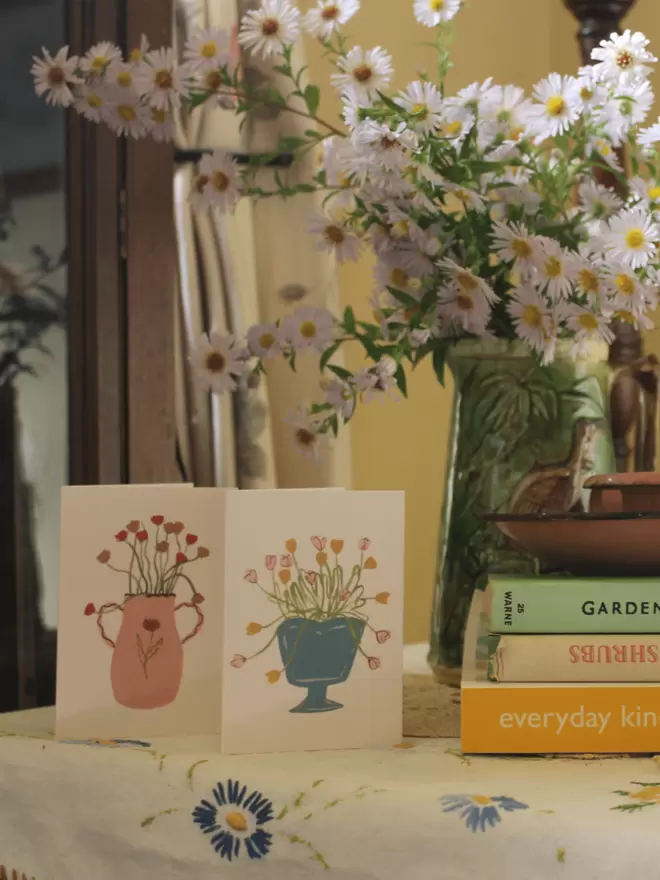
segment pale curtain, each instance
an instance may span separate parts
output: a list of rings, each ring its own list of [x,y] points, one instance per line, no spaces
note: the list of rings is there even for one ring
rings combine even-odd
[[[177,412],[182,460],[189,478],[199,485],[237,485],[242,488],[331,486],[350,485],[349,431],[322,452],[318,464],[306,460],[293,447],[283,419],[301,403],[320,399],[318,366],[311,354],[301,359],[295,375],[283,362],[268,365],[268,378],[258,389],[211,400],[195,387],[186,355],[192,342],[203,330],[212,328],[241,335],[249,324],[276,320],[302,303],[336,310],[340,307],[334,259],[315,251],[306,230],[310,215],[322,209],[321,195],[305,194],[290,200],[269,199],[255,203],[243,198],[234,217],[193,215],[186,201],[193,174],[192,165],[179,168],[175,180],[175,204],[181,302],[177,319],[179,347],[177,354]],[[272,107],[254,113],[241,133],[234,113],[205,105],[179,121],[177,141],[182,148],[219,148],[244,153],[265,153],[275,149],[279,136],[301,134],[310,121]],[[175,35],[179,48],[189,32],[200,27],[218,27],[235,31],[244,12],[254,3],[244,0],[179,0]],[[271,64],[257,61],[247,53],[242,60],[252,82],[278,81]],[[291,181],[308,176],[312,165],[302,163],[297,169],[285,172]],[[273,188],[271,172],[263,170],[263,188]],[[295,65],[305,64],[299,48]],[[310,154],[308,164],[317,161]]]

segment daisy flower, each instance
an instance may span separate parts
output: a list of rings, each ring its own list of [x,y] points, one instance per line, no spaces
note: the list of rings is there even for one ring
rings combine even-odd
[[[642,312],[637,314],[625,309],[617,309],[612,313],[612,318],[631,325],[637,329],[644,331],[654,329],[655,325],[652,319],[646,313]]]
[[[112,61],[120,61],[122,57],[122,53],[118,46],[108,41],[103,41],[92,46],[84,56],[80,58],[79,65],[80,69],[86,73],[97,76],[103,74]]]
[[[36,94],[41,97],[46,92],[46,102],[55,105],[66,107],[74,103],[74,95],[70,86],[78,84],[83,81],[73,73],[79,63],[77,56],[68,57],[68,46],[63,46],[53,58],[46,49],[42,48],[43,58],[33,57],[34,63],[30,71],[34,79],[34,85]]]
[[[93,81],[88,85],[84,84],[75,88],[75,95],[74,108],[87,119],[97,123],[101,122],[102,116],[102,111],[107,101],[108,89],[104,87],[102,80]]]
[[[537,239],[542,243],[535,256],[534,262],[538,273],[537,278],[539,284],[546,287],[547,293],[551,300],[555,302],[570,295],[572,287],[572,267],[568,255],[557,242],[551,239]]]
[[[594,181],[590,180],[581,184],[578,191],[580,208],[590,220],[605,220],[620,210],[624,206],[621,198],[612,190]]]
[[[287,0],[263,0],[261,7],[255,10],[249,10],[243,18],[238,38],[239,43],[263,58],[268,58],[276,54],[281,54],[285,46],[293,44],[299,35],[300,29],[300,11]]]
[[[382,399],[386,395],[396,400],[400,399],[393,392],[396,387],[394,376],[397,368],[396,362],[390,356],[383,356],[373,367],[364,368],[354,375],[355,387],[362,395],[365,402],[378,398]]]
[[[405,91],[400,93],[398,97],[394,99],[397,104],[402,107],[413,117],[410,122],[411,127],[416,131],[425,135],[429,135],[440,127],[443,121],[443,100],[437,88],[431,82],[418,80],[410,83]]]
[[[314,462],[318,461],[324,435],[319,433],[320,424],[319,417],[311,414],[305,406],[301,406],[284,419],[285,424],[289,427],[292,446],[305,457]]]
[[[164,109],[160,109],[152,106],[149,109],[150,120],[148,126],[148,133],[157,142],[170,142],[174,139],[175,129],[171,111]]]
[[[183,59],[190,73],[202,73],[227,66],[231,61],[231,49],[229,32],[218,28],[206,28],[193,33],[184,46]]]
[[[644,80],[619,87],[601,109],[595,112],[593,117],[596,122],[603,125],[608,136],[616,147],[622,146],[633,126],[643,123],[646,119],[654,101],[653,91],[648,81]]]
[[[636,201],[642,205],[645,209],[650,210],[651,208],[658,209],[660,201],[660,183],[654,179],[645,179],[639,176],[634,178],[630,182],[630,190]]]
[[[523,224],[516,224],[494,223],[493,247],[497,256],[502,260],[514,262],[513,268],[523,276],[529,276],[535,268],[535,258],[538,254],[539,246],[536,237],[531,235]]]
[[[308,11],[304,20],[304,27],[309,34],[322,40],[328,40],[339,27],[347,23],[356,13],[360,7],[360,0],[318,0],[317,5]]]
[[[616,170],[622,170],[617,154],[614,148],[607,139],[600,137],[592,137],[589,142],[592,152],[599,156],[611,167]]]
[[[605,290],[605,284],[598,270],[598,264],[592,260],[587,259],[577,254],[569,254],[567,259],[569,268],[569,273],[574,280],[575,285],[579,293],[588,297],[590,303],[595,306],[599,303],[601,297]]]
[[[460,328],[465,332],[477,335],[484,335],[490,318],[491,307],[487,300],[478,289],[469,290],[453,288],[443,288],[439,293],[440,302],[437,309],[437,318],[442,322],[448,322],[456,329]]]
[[[580,114],[579,84],[576,78],[552,73],[546,78],[540,81],[534,88],[533,94],[536,102],[528,111],[528,130],[540,141],[563,134],[578,118]]]
[[[552,323],[547,305],[540,293],[531,284],[525,284],[511,291],[511,298],[507,305],[507,311],[511,317],[515,326],[517,336],[537,352],[544,352],[547,340],[552,333]]]
[[[247,333],[247,340],[250,353],[263,360],[270,359],[280,354],[282,350],[280,330],[275,323],[265,323],[251,326]]]
[[[342,116],[347,127],[352,131],[362,122],[367,118],[362,111],[372,106],[370,98],[354,91],[347,91],[342,96],[343,105],[342,110]]]
[[[229,335],[225,336],[212,331],[208,335],[204,334],[197,340],[190,355],[189,360],[194,370],[197,382],[202,389],[218,393],[235,390],[237,386],[237,379],[245,374],[247,367],[247,352],[243,349],[236,347],[233,336]]]
[[[446,258],[437,263],[449,277],[449,286],[455,290],[459,295],[464,294],[472,296],[477,294],[484,299],[488,305],[492,305],[497,299],[496,295],[486,281],[480,278],[468,269],[461,266],[449,258]]]
[[[461,6],[461,0],[415,0],[414,5],[414,14],[418,22],[428,27],[436,27],[441,24],[450,20],[457,14]]]
[[[141,62],[150,48],[150,44],[146,35],[142,33],[140,40],[139,46],[132,49],[129,54],[129,62],[134,66]]]
[[[610,219],[605,237],[605,245],[606,249],[612,257],[620,259],[635,269],[646,265],[654,254],[660,237],[660,228],[652,220],[651,216],[640,207],[622,212]]]
[[[660,118],[657,123],[639,132],[637,136],[637,143],[641,146],[647,148],[653,147],[660,142]]]
[[[142,104],[139,96],[135,91],[125,89],[108,90],[105,103],[102,108],[102,119],[117,135],[128,136],[138,139],[144,136],[149,126],[150,120],[149,108]]]
[[[624,82],[644,78],[653,71],[650,65],[658,60],[645,48],[649,45],[649,40],[640,32],[633,33],[628,29],[622,34],[612,33],[609,40],[603,40],[598,47],[592,50],[591,59],[598,62],[594,67],[594,73],[598,79],[619,81]]]
[[[564,311],[564,319],[568,328],[574,335],[574,344],[573,349],[576,354],[582,353],[590,342],[602,342],[611,343],[614,339],[614,334],[610,327],[610,319],[589,309],[571,304],[567,304]]]
[[[417,146],[417,137],[407,126],[406,122],[402,122],[393,130],[388,123],[382,123],[375,120],[366,120],[357,126],[352,135],[352,141],[358,151],[364,154],[368,165],[379,166],[391,171],[401,171],[410,161],[409,155],[406,151],[414,150]]]
[[[339,379],[332,379],[325,385],[326,397],[326,402],[337,412],[341,414],[345,421],[350,419],[354,412],[356,403],[356,391],[349,383]]]
[[[377,96],[377,92],[387,89],[393,74],[392,57],[380,46],[366,51],[359,47],[353,47],[346,56],[338,59],[337,66],[342,72],[331,76],[331,82],[339,91],[356,97],[358,102],[364,99],[370,100]]]
[[[134,76],[136,65],[132,63],[127,63],[120,60],[114,60],[109,64],[102,81],[108,86],[119,88],[134,89]]]
[[[444,181],[444,189],[454,197],[462,206],[466,210],[473,210],[479,213],[484,213],[487,207],[485,198],[480,194],[470,189],[451,183],[448,181]]]
[[[475,82],[463,88],[454,97],[446,98],[446,105],[450,106],[463,108],[468,110],[474,115],[480,115],[482,104],[487,98],[492,87],[492,77],[490,77],[481,83]]]
[[[168,48],[151,51],[147,53],[144,60],[137,65],[134,72],[135,89],[141,96],[147,98],[151,106],[165,110],[179,107],[181,96],[187,95],[188,89],[182,74],[177,65],[174,49]]]
[[[316,251],[328,251],[335,254],[338,262],[342,263],[348,260],[354,261],[358,259],[361,246],[360,240],[343,225],[339,222],[324,215],[317,215],[311,219],[307,231],[320,237],[316,245]]]
[[[605,88],[599,83],[594,71],[593,66],[589,65],[580,68],[578,77],[579,97],[582,109],[585,110],[604,104],[608,98]]]
[[[331,313],[325,309],[308,306],[301,306],[294,313],[286,316],[281,322],[282,336],[288,342],[299,352],[312,349],[322,353],[332,344],[335,330],[335,321]]]
[[[508,141],[518,141],[524,132],[528,122],[533,105],[531,101],[525,98],[524,90],[514,85],[496,86],[488,90],[482,99],[479,110],[479,124],[480,142],[485,146],[491,143],[498,135]]]
[[[392,287],[418,299],[421,285],[419,278],[415,274],[411,265],[410,255],[404,251],[397,249],[395,250],[385,251],[378,255],[378,259],[374,268],[374,279],[377,292],[386,292]],[[399,301],[390,297],[390,304],[395,307],[400,305]]]
[[[203,156],[197,167],[197,175],[194,182],[190,200],[196,210],[201,210],[212,206],[218,208],[223,213],[231,212],[240,198],[240,180],[236,164],[231,155],[223,151],[217,151]]]
[[[643,288],[634,272],[628,264],[618,261],[607,263],[604,271],[606,287],[612,299],[613,308],[627,310],[637,314],[646,307],[646,299]]]

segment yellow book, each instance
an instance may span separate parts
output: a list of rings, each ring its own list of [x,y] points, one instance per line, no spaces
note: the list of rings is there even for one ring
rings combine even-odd
[[[488,633],[490,621],[490,593],[476,591],[466,631],[461,703],[461,743],[464,754],[628,753],[660,753],[660,683],[528,683],[494,682],[488,680]]]

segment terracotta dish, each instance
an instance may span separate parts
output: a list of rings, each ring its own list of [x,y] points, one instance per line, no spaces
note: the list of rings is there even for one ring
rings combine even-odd
[[[486,515],[486,519],[495,523],[500,530],[524,550],[555,569],[580,574],[619,576],[660,575],[660,512],[653,513],[582,513],[550,514],[534,516],[495,514]]]
[[[594,476],[585,481],[584,488],[591,490],[589,509],[591,513],[615,512],[619,511],[628,512],[653,511],[660,512],[660,472],[633,472],[631,473],[607,474]]]

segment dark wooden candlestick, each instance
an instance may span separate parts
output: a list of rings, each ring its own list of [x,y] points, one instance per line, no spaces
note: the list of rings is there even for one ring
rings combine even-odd
[[[656,438],[655,418],[658,389],[657,364],[654,358],[644,358],[641,332],[628,324],[615,322],[612,327],[616,337],[611,345],[609,360],[616,373],[611,395],[612,430],[618,471],[628,470],[630,454],[628,437],[632,429],[636,429],[636,445],[633,466],[634,470],[655,470]],[[591,64],[591,51],[614,32],[620,32],[623,19],[635,5],[636,0],[564,0],[565,5],[580,23],[577,35],[584,64]],[[620,189],[614,176],[605,172],[597,175],[598,181],[615,189]]]

